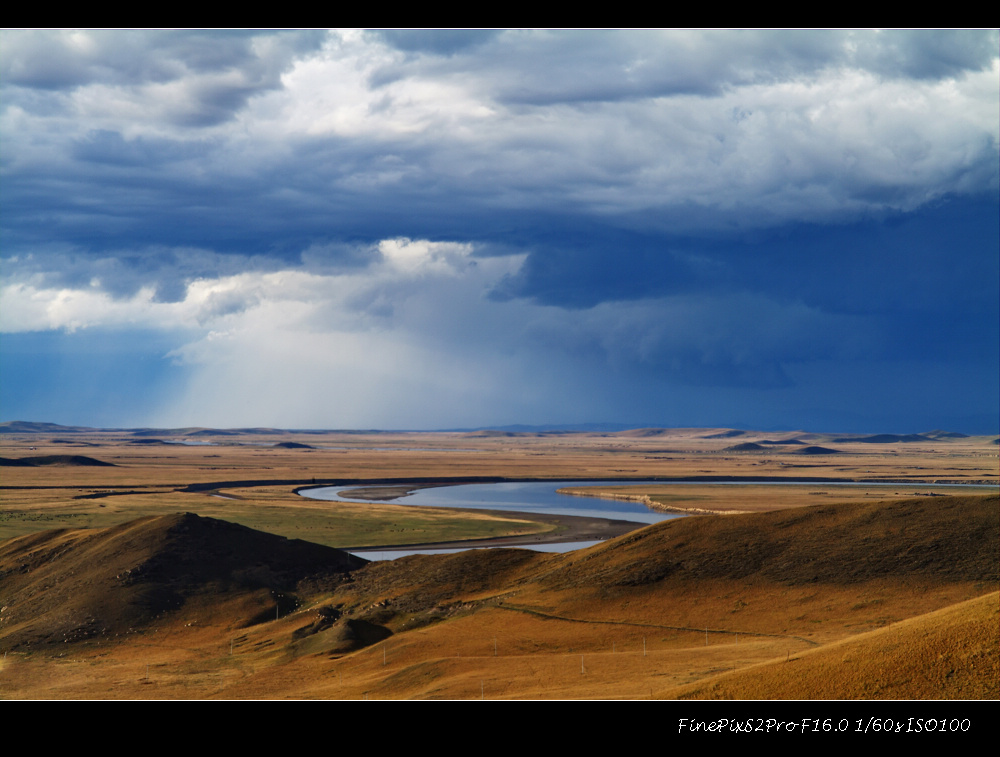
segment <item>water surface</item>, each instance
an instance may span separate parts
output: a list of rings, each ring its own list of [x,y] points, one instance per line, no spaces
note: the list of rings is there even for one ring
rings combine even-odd
[[[735,486],[774,485],[817,487],[841,486],[866,487],[891,486],[897,489],[918,491],[926,488],[992,489],[981,485],[957,484],[912,484],[861,482],[747,481],[717,481],[565,480],[561,481],[507,482],[447,485],[418,489],[406,496],[391,500],[393,504],[433,507],[447,507],[605,518],[648,524],[685,516],[681,514],[655,511],[638,502],[610,500],[559,494],[557,488],[593,486],[678,486],[731,485]],[[299,492],[302,496],[329,501],[357,501],[341,495],[357,488],[374,488],[377,484],[361,485],[356,484],[307,489]],[[452,549],[376,550],[354,552],[370,560],[392,559],[409,554],[433,554],[461,551],[469,547]],[[541,551],[563,552],[590,546],[599,542],[536,544],[522,547]]]
[[[391,501],[395,504],[435,507],[450,507],[472,509],[482,509],[605,518],[649,524],[681,516],[676,513],[656,512],[638,502],[616,501],[558,494],[557,489],[571,486],[634,485],[657,483],[646,481],[588,481],[568,480],[564,481],[524,482],[506,482],[482,484],[465,484],[419,489],[406,496]],[[302,490],[301,494],[310,498],[334,501],[355,501],[341,495],[360,486],[336,486]]]

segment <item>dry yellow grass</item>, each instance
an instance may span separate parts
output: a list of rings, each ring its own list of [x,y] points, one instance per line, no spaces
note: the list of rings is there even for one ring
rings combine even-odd
[[[858,637],[795,654],[786,660],[772,661],[685,687],[661,692],[667,698],[761,699],[999,699],[1000,692],[1000,595],[992,593],[935,612],[908,619]]]
[[[246,618],[274,608],[270,595],[210,592],[119,637],[94,636],[77,642],[10,648],[0,623],[0,647],[9,650],[0,670],[0,698],[537,698],[790,697],[905,698],[996,697],[997,505],[925,496],[897,506],[855,489],[856,509],[841,513],[826,495],[793,493],[782,486],[739,493],[736,488],[706,485],[689,493],[726,510],[735,496],[754,509],[786,508],[783,513],[676,521],[566,556],[510,551],[416,558],[368,567],[346,586],[297,590],[298,607],[248,626]],[[0,523],[20,534],[53,525],[107,526],[143,514],[189,511],[225,518],[236,509],[274,531],[294,525],[293,536],[329,535],[352,517],[391,529],[403,507],[366,505],[333,508],[292,495],[293,483],[328,478],[363,480],[441,475],[579,478],[721,475],[802,475],[862,479],[894,477],[922,481],[996,481],[996,447],[986,439],[943,440],[927,444],[845,444],[842,456],[804,459],[779,450],[761,455],[723,453],[733,439],[706,439],[706,430],[677,430],[666,434],[568,435],[549,437],[487,437],[413,434],[304,436],[295,439],[342,449],[284,450],[243,447],[134,447],[121,435],[92,436],[89,447],[0,438],[0,456],[81,453],[116,463],[116,468],[5,468]],[[345,634],[343,619],[315,633],[319,609],[331,607],[360,622],[361,648]],[[183,490],[190,483],[239,482],[221,490],[236,501]],[[828,688],[794,689],[803,677],[821,680]],[[110,492],[111,496],[81,500],[73,497]],[[466,516],[442,512],[441,521]],[[795,505],[822,504],[799,512]]]
[[[996,533],[997,499],[966,498],[951,502],[909,501],[909,540],[896,546],[887,524],[872,532],[863,526],[869,512],[885,523],[891,503],[665,523],[575,554],[543,555],[511,550],[413,558],[373,565],[294,612],[246,627],[246,618],[266,613],[271,594],[207,594],[191,585],[192,597],[175,612],[155,616],[121,636],[93,636],[75,643],[20,647],[9,655],[0,682],[5,697],[88,698],[635,698],[680,696],[794,698],[991,696],[997,658],[983,651],[996,642],[995,545],[985,541],[964,563],[921,570],[923,555],[938,542],[948,551],[981,533],[977,520]],[[810,547],[790,545],[741,578],[742,564],[727,562],[711,544],[728,546],[735,528],[751,550],[780,530],[797,537],[840,523],[837,553],[810,559]],[[343,622],[311,634],[322,607],[337,607],[375,633],[359,650],[344,646]],[[824,566],[843,562],[859,544],[877,561],[868,570],[825,577]],[[968,517],[948,534],[932,524],[949,520],[941,505],[962,507]],[[31,543],[34,550],[49,542],[65,554],[70,534]],[[919,556],[911,568],[892,557],[896,547]],[[803,687],[798,670],[822,679],[826,688]],[[957,605],[993,589],[983,605]],[[94,585],[96,573],[61,578]],[[697,563],[698,556],[718,567],[706,575]],[[800,668],[760,665],[787,658]],[[682,569],[659,575],[674,557]],[[729,671],[747,671],[748,679],[720,676]],[[846,652],[839,645],[852,637],[858,642]],[[653,572],[636,573],[636,558]],[[922,615],[913,625],[898,622]]]
[[[761,453],[732,453],[724,451],[735,442],[720,429],[671,429],[610,434],[567,434],[498,436],[452,433],[336,433],[197,437],[217,446],[187,446],[179,444],[135,444],[145,438],[122,432],[65,435],[56,442],[49,435],[0,434],[0,456],[12,459],[46,455],[86,455],[112,464],[116,467],[4,467],[0,495],[0,539],[44,528],[105,526],[150,514],[189,511],[332,545],[388,544],[423,540],[379,537],[374,530],[398,517],[396,508],[340,506],[335,510],[291,494],[295,487],[316,480],[374,480],[428,477],[498,477],[553,479],[608,479],[689,478],[694,476],[817,477],[845,480],[892,480],[920,484],[920,492],[945,492],[934,482],[998,483],[997,448],[987,436],[914,443],[832,443],[831,436],[793,432],[782,434],[743,432],[736,440],[750,442],[795,438],[807,443],[838,447],[844,453],[833,456],[801,456],[778,444]],[[670,490],[649,492],[670,506],[730,510],[755,510],[897,496],[887,488],[850,489],[841,496],[840,487],[816,486],[749,488],[710,486],[685,490],[686,503]],[[464,531],[467,538],[481,526],[480,536],[496,536],[498,523],[462,513],[438,512],[432,518],[448,531]],[[281,441],[309,443],[315,449],[285,449],[263,446]],[[216,489],[190,491],[188,486],[240,481]],[[510,525],[513,530],[527,528],[523,523]]]

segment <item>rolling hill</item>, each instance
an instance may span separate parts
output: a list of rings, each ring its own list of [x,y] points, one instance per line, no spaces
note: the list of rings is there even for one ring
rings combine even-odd
[[[48,531],[0,544],[0,644],[24,656],[6,671],[16,696],[48,696],[48,662],[32,654],[45,649],[75,650],[88,674],[72,686],[61,679],[59,696],[477,698],[486,691],[503,698],[688,698],[925,698],[998,697],[997,605],[1000,504],[997,497],[955,496],[805,508],[725,517],[701,516],[662,522],[584,550],[557,555],[505,549],[418,556],[367,564],[340,551],[187,514],[146,518],[109,529]],[[153,656],[174,671],[154,689],[135,679],[135,655]]]

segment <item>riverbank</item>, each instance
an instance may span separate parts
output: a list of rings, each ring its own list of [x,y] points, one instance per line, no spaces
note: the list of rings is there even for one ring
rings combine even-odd
[[[641,493],[626,493],[595,488],[588,488],[567,487],[558,489],[556,493],[571,496],[633,502],[639,503],[656,512],[675,513],[689,515],[719,515],[742,514],[753,512],[753,510],[745,510],[714,508],[674,505],[668,505],[653,499],[650,495]]]
[[[341,482],[340,486],[326,487],[345,501],[380,503],[397,501],[426,490],[488,483],[551,484],[553,493],[563,496],[634,503],[647,512],[686,515],[734,515],[815,505],[876,501],[904,497],[938,497],[954,491],[953,487],[942,485],[847,481],[815,478],[693,477],[684,482],[619,480],[598,482],[576,481],[574,486],[557,486],[560,482],[547,480],[490,482],[457,479],[401,482]],[[557,512],[539,510],[540,501],[534,498],[523,500],[524,510],[505,506],[496,510],[497,515],[532,521],[546,528],[533,534],[471,540],[377,545],[379,549],[407,548],[430,549],[489,547],[530,547],[542,544],[600,541],[640,528],[644,524],[628,521],[605,520],[609,516],[561,515],[557,509],[574,508],[565,502],[555,508]],[[467,501],[478,501],[480,506],[467,512],[485,512],[483,495],[481,491]],[[441,501],[423,503],[422,496],[404,504],[440,507]],[[520,496],[508,489],[504,499],[518,501]],[[447,507],[466,510],[459,504],[448,503]],[[309,496],[303,487],[296,492]]]
[[[559,488],[562,495],[634,502],[656,511],[692,515],[731,515],[789,509],[810,506],[832,505],[848,503],[867,503],[905,498],[940,497],[957,494],[996,494],[996,486],[979,486],[969,483],[957,484],[839,481],[797,481],[785,479],[764,482],[748,481],[728,481],[686,483],[682,484],[657,482],[635,485],[583,485]]]
[[[603,517],[545,512],[530,512],[521,510],[470,508],[455,507],[450,509],[472,513],[488,514],[539,524],[540,528],[536,533],[493,537],[489,538],[400,544],[394,543],[363,547],[365,551],[384,549],[475,549],[489,547],[535,547],[545,544],[564,544],[605,541],[649,525],[638,521]],[[381,503],[393,502],[424,489],[486,483],[481,480],[472,479],[415,483],[374,483],[363,486],[327,487],[336,490],[337,496],[347,501]],[[515,482],[517,483],[547,483],[543,480]],[[307,496],[308,489],[296,489],[297,493]]]
[[[499,511],[469,510],[478,513],[492,513],[499,516],[538,523],[552,529],[526,535],[456,541],[403,544],[398,543],[358,547],[341,547],[347,550],[361,550],[368,552],[379,550],[441,549],[470,549],[500,547],[531,548],[543,544],[557,544],[604,541],[644,527],[649,524],[631,521],[552,514],[543,514],[513,511]]]

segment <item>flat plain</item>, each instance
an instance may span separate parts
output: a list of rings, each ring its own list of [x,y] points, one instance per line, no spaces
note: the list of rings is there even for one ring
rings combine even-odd
[[[643,429],[614,433],[212,431],[208,429],[102,432],[2,425],[0,508],[0,697],[7,698],[932,698],[998,698],[998,471],[996,438],[937,433],[907,437],[704,429]],[[390,486],[389,496],[402,494],[408,485],[493,480],[577,480],[581,495],[634,498],[691,516],[623,533],[584,550],[555,554],[516,549],[479,550],[369,563],[348,559],[340,549],[486,540],[570,539],[582,525],[506,513],[409,507],[400,500],[333,503],[300,497],[303,485]],[[692,486],[629,485],[628,480],[697,480]],[[613,487],[586,487],[586,480],[621,480]],[[808,481],[809,486],[782,486],[778,481]]]

